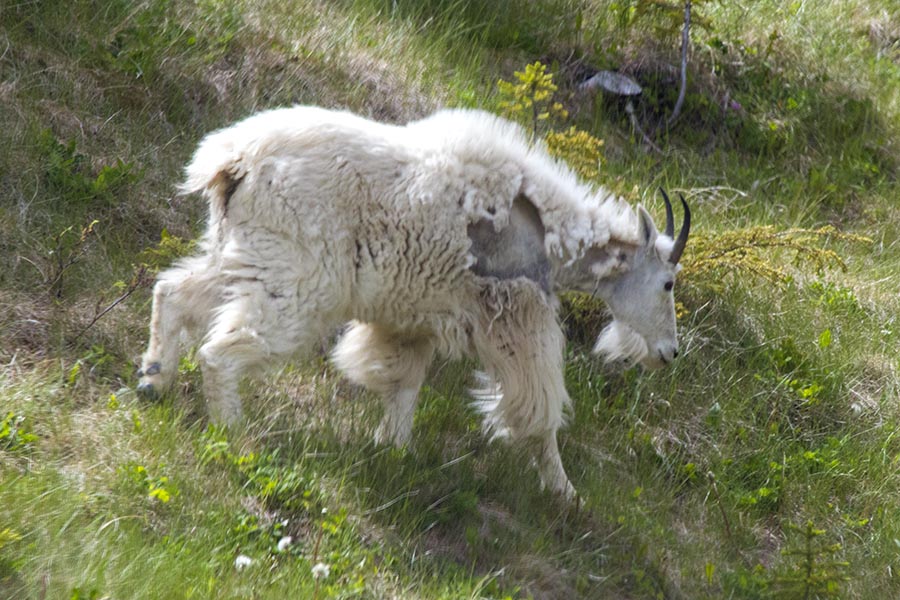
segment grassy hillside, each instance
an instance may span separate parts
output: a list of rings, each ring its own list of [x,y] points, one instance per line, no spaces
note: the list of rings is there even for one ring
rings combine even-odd
[[[647,0],[522,0],[447,2],[440,0],[78,1],[0,2],[0,598],[793,598],[888,598],[900,596],[900,372],[900,10],[892,0],[696,2],[686,97],[680,118],[665,127],[678,95],[681,12]],[[487,441],[465,397],[473,364],[436,363],[416,417],[411,451],[374,446],[370,437],[380,413],[377,399],[340,380],[323,356],[285,367],[242,388],[250,419],[234,432],[207,427],[194,357],[182,359],[180,383],[158,403],[142,401],[132,392],[149,316],[153,274],[188,251],[206,216],[200,200],[175,194],[182,168],[202,135],[260,109],[300,102],[347,108],[383,121],[404,122],[444,105],[499,109],[498,82],[536,60],[549,67],[568,118],[547,121],[547,130],[576,126],[603,140],[599,182],[662,215],[657,186],[687,196],[696,218],[678,291],[683,357],[667,372],[616,371],[598,364],[587,351],[605,316],[585,298],[568,297],[563,315],[569,335],[567,383],[575,403],[573,423],[560,435],[564,463],[582,499],[575,508],[540,490],[537,476],[521,449]],[[632,113],[657,149],[643,142],[622,99],[577,91],[577,84],[598,69],[618,69],[644,86]]]

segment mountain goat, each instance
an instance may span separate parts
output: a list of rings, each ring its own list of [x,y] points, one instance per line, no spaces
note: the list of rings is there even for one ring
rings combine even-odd
[[[596,353],[658,368],[678,356],[672,287],[691,224],[688,206],[679,236],[674,238],[672,208],[666,196],[667,226],[661,235],[642,206],[636,211],[604,190],[592,190],[538,146],[515,124],[479,111],[447,110],[405,126],[382,125],[348,113],[296,106],[261,113],[205,137],[188,167],[183,192],[203,192],[209,204],[209,222],[198,253],[160,274],[154,289],[150,338],[139,375],[139,392],[153,395],[176,375],[180,337],[201,345],[198,353],[210,416],[213,421],[232,425],[243,417],[237,384],[244,374],[312,348],[328,333],[349,322],[333,353],[333,361],[346,377],[383,396],[384,416],[376,432],[379,441],[401,445],[409,440],[418,393],[434,356],[475,356],[487,373],[485,390],[476,393],[489,427],[514,439],[535,439],[536,462],[543,485],[570,498],[575,493],[560,460],[556,437],[570,402],[563,375],[564,337],[557,318],[557,291],[580,290],[604,299],[615,318],[597,340]]]

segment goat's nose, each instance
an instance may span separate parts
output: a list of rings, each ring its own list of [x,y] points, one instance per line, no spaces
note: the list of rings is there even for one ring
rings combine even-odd
[[[679,353],[677,349],[673,351],[673,358],[677,358],[679,355]]]

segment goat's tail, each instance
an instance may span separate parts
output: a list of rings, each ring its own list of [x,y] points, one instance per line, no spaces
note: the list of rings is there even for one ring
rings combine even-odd
[[[186,178],[179,188],[180,193],[189,193],[202,192],[209,201],[210,223],[213,227],[217,227],[225,217],[229,200],[246,174],[247,163],[243,146],[235,137],[233,129],[226,129],[209,135],[201,142],[186,170]]]

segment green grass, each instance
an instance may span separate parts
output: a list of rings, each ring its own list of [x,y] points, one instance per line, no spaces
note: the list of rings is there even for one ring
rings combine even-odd
[[[690,83],[682,117],[668,129],[663,124],[677,97],[678,23],[642,1],[381,2],[372,1],[22,2],[0,7],[0,443],[0,598],[557,598],[890,598],[898,595],[900,375],[900,209],[900,12],[890,1],[704,3],[695,8],[707,25],[694,28]],[[572,123],[605,140],[600,182],[662,215],[658,185],[689,197],[697,234],[709,236],[755,225],[814,228],[827,224],[872,239],[868,244],[833,238],[821,243],[844,258],[848,269],[817,270],[786,252],[762,253],[762,259],[791,273],[778,284],[729,270],[679,281],[683,357],[669,371],[612,372],[587,354],[603,315],[577,299],[567,299],[567,383],[574,401],[573,422],[560,436],[564,463],[582,499],[575,508],[542,491],[525,452],[486,440],[465,395],[472,365],[436,364],[416,415],[412,451],[387,450],[369,441],[380,410],[376,399],[342,382],[322,358],[284,368],[243,387],[249,418],[246,427],[228,433],[206,427],[197,366],[185,358],[179,384],[158,403],[139,402],[131,390],[149,315],[149,288],[133,277],[141,263],[153,271],[187,250],[205,218],[202,202],[173,192],[184,164],[203,134],[263,108],[300,102],[345,108],[399,123],[443,105],[497,108],[497,82],[538,59],[550,66]],[[644,148],[619,100],[577,95],[574,85],[592,68],[620,68],[645,86],[635,112],[663,153]],[[311,570],[318,561],[330,565],[330,576],[316,581]],[[131,286],[132,295],[90,324]],[[241,554],[253,562],[242,570],[234,565]],[[797,582],[807,568],[819,579]]]

